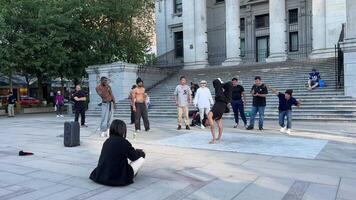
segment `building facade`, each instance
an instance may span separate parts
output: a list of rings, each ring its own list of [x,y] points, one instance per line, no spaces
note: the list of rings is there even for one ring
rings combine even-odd
[[[156,9],[157,56],[168,58],[170,63],[182,63],[187,68],[197,68],[209,65],[235,65],[248,62],[273,62],[284,61],[288,59],[317,58],[335,57],[335,45],[339,40],[343,25],[347,18],[347,0],[156,0]]]

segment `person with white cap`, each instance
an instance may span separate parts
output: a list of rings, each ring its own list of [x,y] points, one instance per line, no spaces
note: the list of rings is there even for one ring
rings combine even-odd
[[[194,100],[194,106],[197,107],[198,107],[201,121],[201,128],[204,129],[205,127],[202,122],[204,118],[205,115],[208,115],[209,112],[211,107],[214,103],[210,90],[207,86],[207,81],[203,80],[200,82],[200,86],[196,93]]]

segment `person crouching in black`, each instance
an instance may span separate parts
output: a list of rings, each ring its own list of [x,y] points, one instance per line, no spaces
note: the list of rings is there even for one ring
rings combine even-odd
[[[133,179],[134,177],[142,166],[145,160],[145,154],[143,150],[138,149],[134,149],[131,144],[126,138],[127,128],[125,123],[121,120],[116,119],[111,124],[109,133],[110,137],[104,142],[99,160],[97,166],[91,174],[90,179],[97,183],[110,186],[125,186],[133,183]],[[132,162],[128,164],[128,158]]]
[[[232,86],[231,82],[229,82],[224,84],[221,80],[222,79],[217,79],[213,81],[213,85],[215,89],[215,103],[212,108],[208,115],[208,118],[209,124],[211,128],[212,140],[208,143],[213,144],[214,144],[216,139],[214,123],[214,119],[215,120],[218,126],[219,130],[219,134],[217,139],[220,144],[223,130],[222,117],[224,113],[229,112],[228,105],[231,101],[232,95]]]

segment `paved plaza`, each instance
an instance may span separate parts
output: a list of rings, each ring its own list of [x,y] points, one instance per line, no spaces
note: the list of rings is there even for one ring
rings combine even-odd
[[[74,200],[87,199],[94,200],[125,199],[152,200],[161,199],[194,199],[274,200],[356,200],[356,125],[348,123],[306,122],[295,121],[293,136],[279,134],[277,121],[267,121],[263,132],[256,130],[249,132],[241,128],[232,129],[232,122],[224,121],[225,127],[222,144],[209,145],[210,133],[208,129],[203,130],[193,127],[191,131],[175,131],[176,123],[174,119],[151,119],[152,132],[139,134],[136,140],[132,141],[133,126],[128,124],[129,132],[128,137],[136,148],[144,148],[147,155],[145,164],[132,185],[125,187],[108,187],[97,184],[88,179],[89,174],[96,166],[104,139],[100,137],[98,132],[99,118],[91,117],[87,119],[89,127],[81,130],[81,146],[70,148],[63,147],[63,123],[72,119],[71,117],[57,118],[53,115],[45,114],[23,115],[12,118],[0,117],[0,200],[14,199],[19,200],[30,200],[34,199],[59,200],[70,199]],[[18,157],[18,150],[34,152],[33,156]]]

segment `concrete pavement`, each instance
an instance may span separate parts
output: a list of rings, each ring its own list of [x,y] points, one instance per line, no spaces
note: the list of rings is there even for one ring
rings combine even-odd
[[[327,143],[320,150],[313,159],[296,158],[279,155],[263,155],[251,152],[239,153],[237,147],[237,152],[230,152],[219,149],[181,148],[173,145],[160,145],[156,142],[195,133],[210,135],[209,131],[194,128],[190,131],[175,131],[176,125],[175,120],[167,119],[155,119],[151,121],[152,132],[148,133],[143,132],[139,134],[136,141],[132,141],[134,147],[146,149],[147,157],[144,167],[135,179],[135,183],[127,187],[108,187],[97,184],[88,179],[90,172],[95,168],[104,139],[99,137],[98,128],[99,118],[87,118],[89,127],[81,130],[81,146],[72,148],[63,148],[63,138],[59,137],[63,131],[63,122],[72,119],[71,117],[57,118],[53,115],[23,115],[12,118],[0,117],[0,199],[22,199],[26,200],[37,199],[70,199],[74,200],[85,199],[187,199],[191,200],[196,199],[281,200],[356,200],[356,146],[353,142],[356,126],[348,123],[294,122],[294,136],[283,135],[278,132],[277,121],[266,122],[266,130],[262,133],[258,131],[247,132],[242,129],[232,129],[232,121],[224,121],[226,133],[232,134],[227,139],[242,135],[248,139],[255,137],[264,137],[259,143],[269,142],[276,137],[287,139],[304,139],[320,141],[320,137],[339,136],[342,140],[322,140]],[[19,150],[35,152],[35,156],[23,157],[17,156]],[[132,137],[133,126],[128,124],[129,130],[128,139]]]

